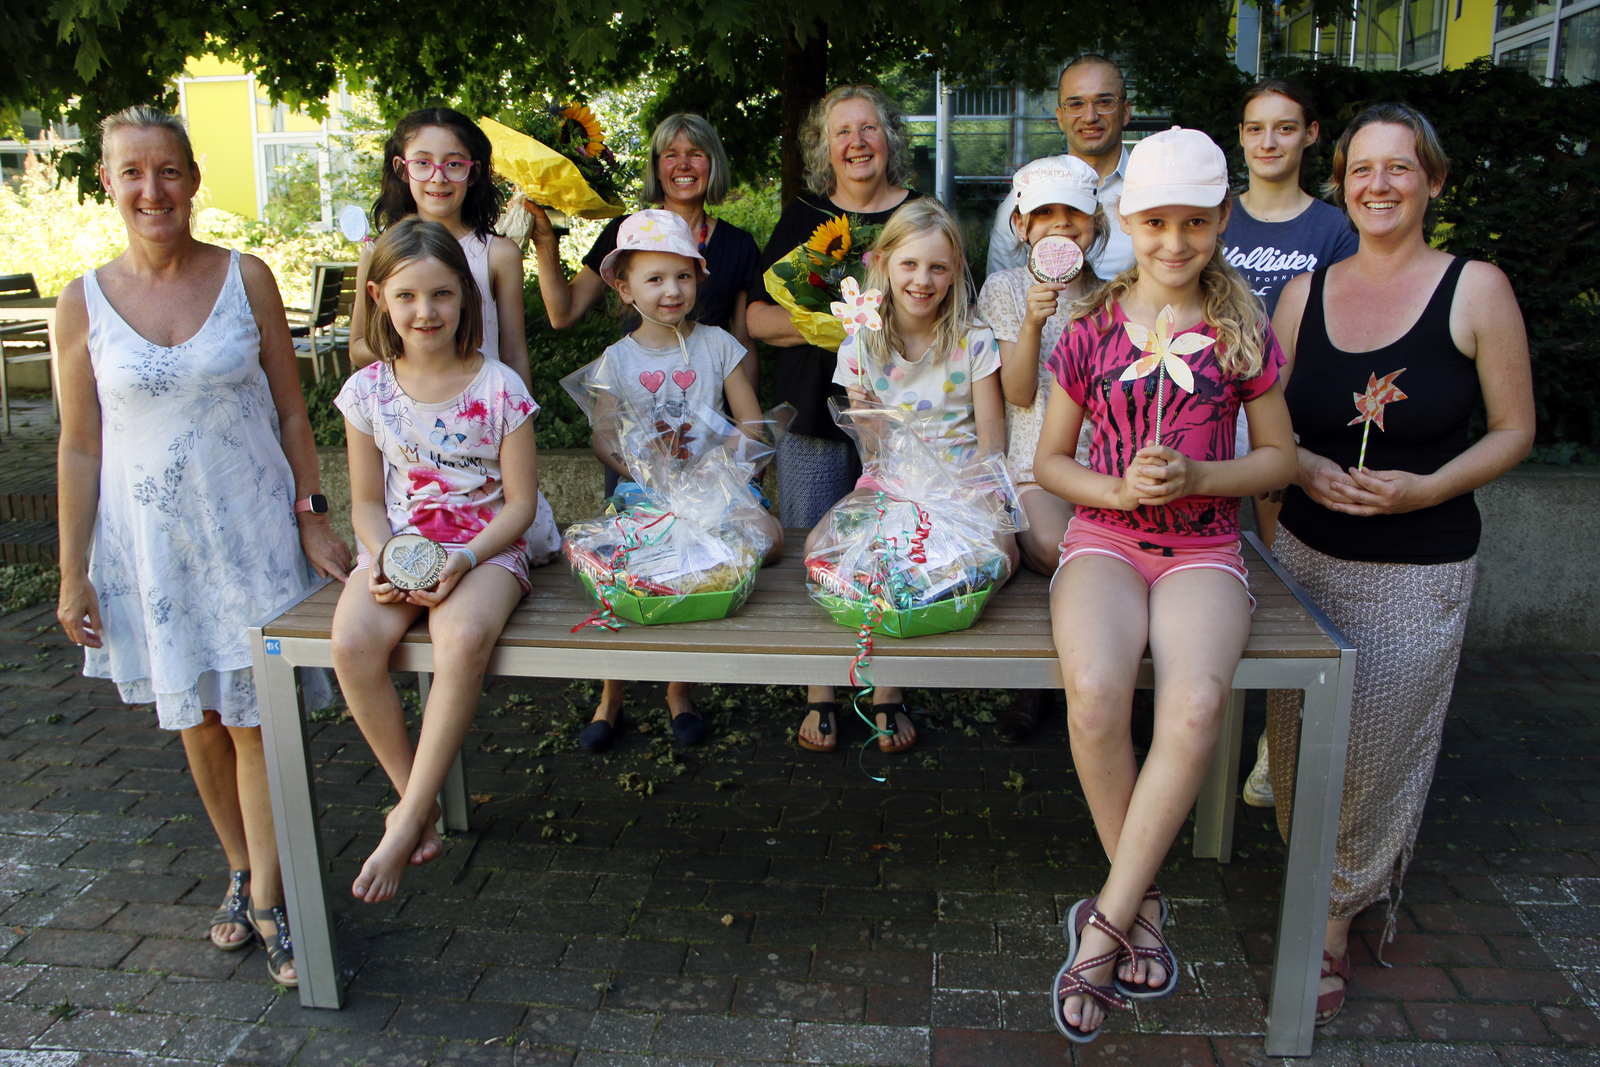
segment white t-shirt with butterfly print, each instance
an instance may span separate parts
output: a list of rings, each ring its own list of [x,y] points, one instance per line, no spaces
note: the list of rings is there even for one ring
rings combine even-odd
[[[746,350],[730,333],[718,327],[697,325],[684,338],[688,360],[675,342],[670,348],[646,348],[629,335],[606,349],[595,371],[595,381],[618,397],[632,417],[664,434],[677,434],[676,439],[697,454],[697,444],[704,436],[696,430],[706,410],[721,418],[724,380],[739,368]]]
[[[417,533],[443,544],[464,545],[484,529],[505,504],[499,461],[501,440],[540,410],[518,375],[499,362],[486,359],[473,381],[457,397],[438,403],[420,403],[403,392],[390,366],[379,360],[353,373],[334,402],[355,430],[372,437],[385,459],[385,500],[392,534]],[[534,525],[511,547],[524,553],[532,565],[545,562],[559,549],[560,539],[549,505],[540,493]]]

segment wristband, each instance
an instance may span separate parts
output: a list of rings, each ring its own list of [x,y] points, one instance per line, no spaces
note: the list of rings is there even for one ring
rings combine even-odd
[[[466,555],[470,561],[471,567],[468,569],[473,569],[478,565],[478,561],[474,552],[469,547],[463,546],[457,550]]]

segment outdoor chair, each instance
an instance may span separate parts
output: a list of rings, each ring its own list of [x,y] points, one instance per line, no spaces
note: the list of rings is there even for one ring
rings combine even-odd
[[[314,264],[313,308],[286,308],[297,356],[311,359],[314,380],[320,382],[322,375],[322,356],[327,353],[330,372],[337,373],[335,323],[347,310],[342,301],[347,275],[352,292],[357,264],[349,263],[318,262]]]
[[[51,361],[52,357],[49,323],[45,319],[13,320],[0,319],[0,350],[4,355],[4,367],[0,369],[0,410],[3,414],[4,433],[8,435],[12,432],[8,376],[4,371],[13,365]],[[38,300],[40,295],[32,273],[0,275],[0,309],[9,300]],[[54,387],[54,370],[52,366],[50,377],[53,414],[59,420],[59,409]]]

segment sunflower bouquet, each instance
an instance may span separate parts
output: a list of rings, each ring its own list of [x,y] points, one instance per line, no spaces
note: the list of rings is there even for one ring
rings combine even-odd
[[[808,241],[771,266],[764,278],[768,293],[790,313],[793,323],[807,342],[835,352],[846,336],[844,324],[831,310],[833,303],[845,299],[845,282],[850,281],[854,290],[865,280],[866,268],[862,258],[881,232],[882,224],[863,224],[858,217],[841,214],[818,226]]]
[[[534,202],[578,218],[604,219],[624,214],[624,189],[633,176],[606,144],[604,127],[586,106],[575,104],[541,104],[503,109],[497,119],[485,117],[480,124],[493,146],[495,171]]]

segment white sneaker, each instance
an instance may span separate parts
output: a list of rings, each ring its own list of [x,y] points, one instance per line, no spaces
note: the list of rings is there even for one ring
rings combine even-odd
[[[1267,740],[1264,733],[1259,740],[1257,761],[1247,779],[1242,792],[1242,798],[1247,805],[1260,808],[1275,808],[1275,802],[1269,768],[1267,750]]]

